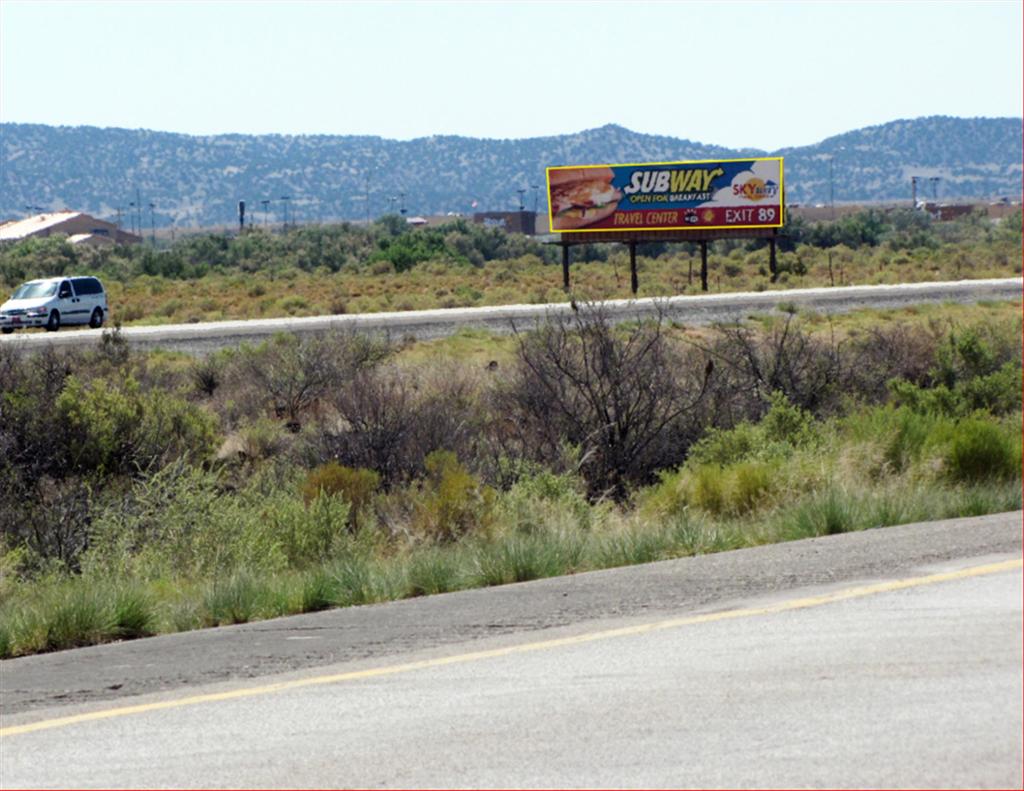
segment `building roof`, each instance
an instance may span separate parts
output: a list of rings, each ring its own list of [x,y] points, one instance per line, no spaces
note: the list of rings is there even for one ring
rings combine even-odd
[[[80,216],[83,212],[71,211],[61,211],[41,214],[7,223],[0,227],[0,241],[13,241],[25,238],[46,229],[51,228],[76,217]]]
[[[106,236],[93,233],[80,233],[69,236],[67,240],[69,244],[76,245],[82,243],[98,245],[111,245],[115,244],[115,240],[109,236]]]

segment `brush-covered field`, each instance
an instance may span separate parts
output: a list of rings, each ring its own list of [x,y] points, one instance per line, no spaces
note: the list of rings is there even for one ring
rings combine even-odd
[[[534,332],[508,337],[468,332],[443,341],[390,345],[361,335],[288,336],[199,359],[175,354],[134,352],[112,331],[93,350],[21,356],[0,345],[0,657],[563,574],[915,521],[1005,511],[1021,508],[1021,306],[1020,302],[863,312],[831,320],[811,313],[753,318],[744,325],[694,329],[654,322],[613,326],[596,304]]]
[[[157,249],[146,246],[98,250],[73,247],[60,238],[32,240],[0,249],[0,287],[9,292],[26,278],[85,272],[101,276],[108,288],[113,321],[128,325],[356,313],[564,301],[559,249],[527,237],[457,220],[439,227],[411,229],[398,217],[386,217],[369,226],[309,226],[275,236],[257,228],[241,236],[199,235]],[[765,241],[721,241],[710,246],[708,288],[713,292],[1020,276],[1021,212],[996,223],[979,213],[953,222],[935,222],[922,212],[870,210],[829,223],[789,222],[779,242],[778,277],[772,282]],[[697,245],[652,243],[638,245],[640,297],[700,293],[700,255]],[[631,297],[628,253],[622,245],[593,245],[573,250],[572,284],[577,300]]]

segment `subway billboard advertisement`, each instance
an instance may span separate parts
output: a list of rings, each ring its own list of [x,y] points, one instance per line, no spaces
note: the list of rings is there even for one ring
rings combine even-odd
[[[552,232],[596,232],[778,227],[783,224],[783,158],[773,157],[730,160],[548,167],[547,172],[550,228]]]

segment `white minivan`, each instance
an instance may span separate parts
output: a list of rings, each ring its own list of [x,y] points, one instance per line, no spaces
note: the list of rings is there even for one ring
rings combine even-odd
[[[44,326],[49,331],[57,331],[62,325],[87,324],[95,329],[101,327],[108,311],[107,296],[101,283],[96,277],[85,276],[81,277],[61,277],[28,281],[17,288],[8,301],[0,305],[0,330],[6,335],[20,328]]]

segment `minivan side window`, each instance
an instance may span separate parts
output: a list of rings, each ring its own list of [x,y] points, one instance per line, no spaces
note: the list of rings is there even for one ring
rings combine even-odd
[[[77,278],[72,281],[77,296],[89,295],[102,293],[102,289],[98,281],[94,278]]]
[[[58,297],[62,299],[67,298],[72,296],[71,284],[67,281],[62,281],[59,288]]]

